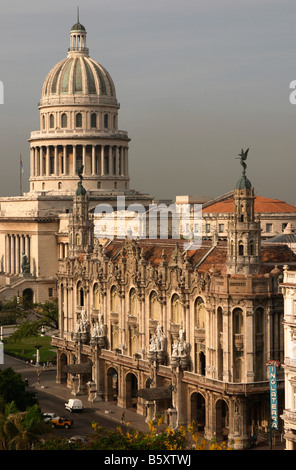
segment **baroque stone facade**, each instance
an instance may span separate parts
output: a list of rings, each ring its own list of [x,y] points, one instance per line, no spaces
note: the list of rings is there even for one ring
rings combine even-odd
[[[287,265],[284,269],[284,277],[281,286],[284,298],[284,341],[285,345],[284,364],[283,364],[285,379],[285,398],[284,411],[281,417],[284,424],[284,430],[285,446],[286,450],[296,450],[296,402],[295,398],[296,394],[296,323],[295,307],[296,303],[296,272],[294,267],[291,271]]]
[[[153,419],[162,414],[172,427],[193,422],[207,438],[226,439],[238,450],[248,446],[253,432],[266,432],[269,424],[269,386],[265,364],[268,359],[283,361],[284,348],[282,323],[283,317],[283,298],[278,286],[284,264],[296,265],[296,255],[286,246],[260,244],[260,225],[255,221],[253,188],[250,183],[240,182],[235,191],[235,212],[227,241],[203,241],[200,248],[186,249],[183,240],[146,240],[115,239],[102,246],[95,239],[91,250],[77,249],[75,255],[60,262],[58,276],[60,334],[52,340],[58,351],[58,381],[67,383],[74,394],[88,393],[89,400],[110,400],[125,408],[134,408],[136,412]],[[283,375],[278,376],[280,407],[283,407]],[[80,205],[88,201],[86,194],[80,199]],[[79,202],[76,196],[73,207],[78,208]]]

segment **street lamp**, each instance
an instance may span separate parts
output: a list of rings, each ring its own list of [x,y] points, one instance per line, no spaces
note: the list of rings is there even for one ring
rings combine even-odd
[[[36,365],[39,366],[40,358],[40,348],[43,346],[41,345],[37,345],[33,346],[35,347],[37,351],[36,354]]]

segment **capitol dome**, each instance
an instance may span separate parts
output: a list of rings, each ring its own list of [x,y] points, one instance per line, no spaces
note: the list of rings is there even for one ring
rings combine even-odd
[[[70,46],[67,57],[54,66],[48,74],[43,85],[40,106],[46,106],[60,104],[70,104],[71,102],[77,104],[97,104],[117,106],[116,91],[112,78],[106,69],[100,64],[89,57],[89,51],[86,45],[86,29],[79,21],[71,28],[70,37]]]
[[[58,194],[75,194],[80,174],[83,179],[83,186],[86,191],[94,192],[111,191],[115,192],[129,190],[128,161],[128,147],[130,139],[127,132],[118,128],[118,114],[120,107],[116,97],[115,87],[110,75],[104,67],[90,57],[86,42],[86,29],[78,20],[70,30],[70,45],[67,57],[60,61],[51,69],[44,82],[39,106],[40,116],[40,130],[31,132],[30,138],[31,166],[30,189],[35,192]]]

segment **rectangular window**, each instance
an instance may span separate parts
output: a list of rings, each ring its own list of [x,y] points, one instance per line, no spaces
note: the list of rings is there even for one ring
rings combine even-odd
[[[211,229],[211,226],[208,222],[206,225],[206,233],[209,233]]]
[[[282,223],[282,231],[283,233],[286,227],[287,227],[287,223]]]
[[[53,296],[53,288],[49,288],[48,291],[48,296],[51,297]]]
[[[224,224],[219,224],[218,229],[218,231],[221,232],[219,233],[224,232]]]
[[[272,231],[272,224],[271,223],[267,223],[266,226],[266,231],[267,233],[271,233]]]

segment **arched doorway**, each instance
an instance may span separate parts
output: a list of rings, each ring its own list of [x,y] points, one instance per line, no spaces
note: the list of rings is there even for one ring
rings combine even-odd
[[[126,377],[126,408],[130,408],[135,409],[137,408],[137,402],[138,398],[137,397],[138,385],[138,381],[136,375],[132,373],[128,373]]]
[[[33,304],[34,297],[34,293],[32,289],[30,288],[25,288],[22,295],[23,297],[23,302],[25,305],[29,305]]]
[[[197,392],[194,392],[191,396],[191,421],[196,427],[198,431],[203,431],[205,426],[205,400],[202,394]]]
[[[227,440],[228,436],[229,428],[229,411],[227,403],[223,399],[219,399],[216,403],[216,436],[217,442]]]
[[[117,402],[118,396],[118,374],[116,369],[112,367],[110,367],[107,372],[107,401],[113,401]]]

